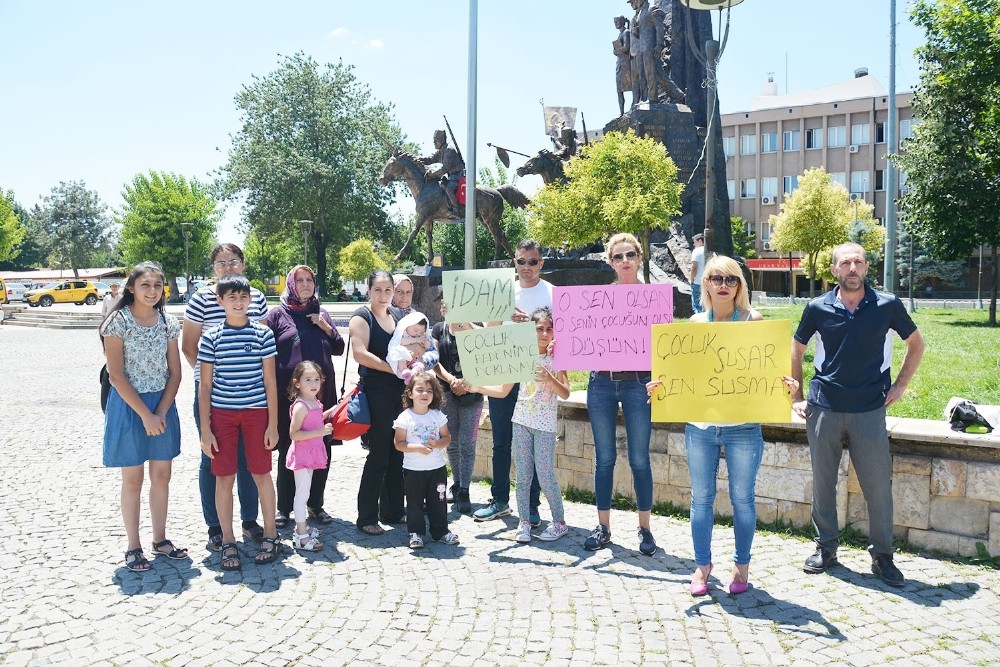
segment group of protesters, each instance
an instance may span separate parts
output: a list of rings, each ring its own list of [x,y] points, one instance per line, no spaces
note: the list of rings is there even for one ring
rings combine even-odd
[[[239,499],[242,536],[256,545],[255,562],[271,563],[283,550],[278,531],[293,522],[292,543],[297,550],[322,550],[321,527],[334,521],[323,505],[333,439],[328,417],[338,398],[333,358],[345,352],[345,341],[316,297],[316,274],[306,265],[289,270],[280,306],[274,307],[244,277],[244,255],[238,246],[223,243],[212,251],[211,261],[217,280],[191,295],[182,323],[164,311],[163,271],[152,261],[136,265],[100,327],[111,384],[104,435],[104,464],[122,469],[122,512],[127,534],[126,568],[141,572],[151,568],[139,540],[140,496],[148,461],[153,555],[174,559],[190,558],[165,535],[171,462],[180,453],[180,428],[174,400],[181,380],[182,357],[195,371],[194,415],[203,448],[198,483],[209,550],[219,552],[224,571],[242,567],[233,529],[233,486]],[[350,346],[371,415],[366,458],[358,489],[356,527],[367,536],[382,535],[384,524],[406,524],[410,548],[422,548],[428,520],[431,539],[457,545],[459,537],[448,528],[447,502],[479,523],[511,515],[511,463],[516,463],[517,542],[553,541],[568,534],[555,469],[557,399],[569,397],[567,373],[552,369],[553,334],[552,285],[541,277],[545,261],[539,243],[527,238],[516,247],[513,323],[533,322],[542,360],[531,383],[473,387],[463,377],[455,337],[465,330],[498,324],[442,322],[431,328],[427,317],[412,310],[413,284],[407,277],[376,271],[368,278],[368,301],[349,318]],[[795,413],[805,420],[813,466],[813,519],[817,532],[816,549],[802,568],[813,574],[837,565],[836,479],[845,439],[869,507],[872,571],[889,585],[901,586],[905,579],[893,563],[891,461],[885,429],[885,409],[901,397],[920,362],[924,341],[899,301],[864,284],[868,266],[862,247],[848,242],[834,249],[832,270],[837,286],[807,306],[791,343],[791,376],[784,377]],[[685,449],[691,480],[691,527],[695,566],[689,589],[693,596],[708,594],[713,566],[711,545],[719,460],[724,452],[734,519],[735,552],[727,590],[736,595],[749,589],[749,566],[756,521],[754,482],[765,450],[760,424],[691,422],[685,426]],[[597,524],[582,543],[590,552],[612,545],[611,510],[621,411],[637,514],[638,552],[651,557],[658,549],[652,529],[653,471],[650,463],[651,397],[658,384],[648,370],[590,371],[586,403],[593,434]],[[694,323],[759,322],[740,265],[730,257],[698,255],[692,275],[698,284]],[[485,399],[493,429],[491,499],[473,512],[470,496],[478,427]],[[631,234],[616,234],[605,242],[607,260],[621,286],[641,283],[642,246]],[[890,377],[891,333],[903,338],[908,350],[894,383]],[[815,338],[814,374],[804,399],[802,367],[807,344]],[[553,515],[545,531],[538,533],[542,490]],[[273,449],[278,449],[276,488],[270,484]],[[447,488],[445,454],[453,482]]]

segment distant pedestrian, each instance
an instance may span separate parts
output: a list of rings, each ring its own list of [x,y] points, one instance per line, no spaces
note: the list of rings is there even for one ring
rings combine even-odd
[[[705,263],[704,240],[703,234],[699,233],[692,236],[692,241],[694,245],[691,255],[691,265],[689,276],[691,291],[692,308],[694,313],[699,313],[703,312],[701,294]]]
[[[393,421],[395,449],[403,454],[404,489],[406,498],[406,519],[410,549],[423,548],[426,529],[425,518],[426,513],[432,539],[451,545],[459,545],[459,539],[448,527],[446,498],[447,476],[444,452],[450,441],[447,418],[440,410],[443,400],[442,388],[432,374],[424,370],[413,375],[402,396],[403,412]]]
[[[332,434],[332,424],[324,422],[323,405],[320,398],[324,383],[324,377],[321,367],[314,361],[304,361],[295,366],[286,395],[292,400],[289,433],[290,443],[285,458],[285,467],[293,473],[295,488],[293,507],[296,524],[293,536],[293,548],[309,551],[320,551],[324,546],[318,539],[320,535],[319,530],[308,526],[307,500],[310,495],[314,470],[327,470],[329,465],[328,450],[323,438]]]
[[[529,543],[532,539],[530,513],[530,491],[533,477],[537,477],[538,482],[548,502],[552,515],[551,524],[537,537],[544,541],[554,541],[568,534],[562,499],[562,494],[555,471],[558,410],[558,398],[568,399],[570,392],[566,371],[553,371],[551,345],[554,339],[552,313],[550,308],[543,307],[535,310],[530,316],[536,331],[540,361],[533,381],[523,385],[518,395],[512,418],[513,426],[513,453],[516,470],[515,488],[519,522],[515,538],[518,543]],[[512,391],[513,383],[496,387],[480,387],[476,390],[486,395],[504,398]]]
[[[181,380],[181,368],[178,341],[180,326],[176,319],[164,311],[164,276],[159,264],[144,262],[135,266],[128,277],[124,293],[102,324],[100,331],[104,346],[111,386],[106,409],[103,448],[104,466],[122,468],[121,508],[128,542],[124,563],[129,570],[141,572],[150,569],[151,565],[144,555],[139,538],[141,495],[147,461],[150,481],[149,501],[153,538],[152,550],[155,555],[178,560],[188,559],[187,549],[176,547],[165,535],[172,461],[180,452],[180,424],[174,400]]]
[[[877,292],[864,284],[868,268],[864,247],[854,243],[844,243],[834,249],[831,269],[838,287],[807,304],[792,343],[792,374],[800,384],[803,377],[803,358],[810,340],[816,337],[815,372],[809,386],[808,400],[802,400],[801,385],[793,396],[793,409],[806,420],[813,475],[812,519],[818,535],[816,552],[805,560],[804,571],[817,574],[838,563],[836,555],[839,544],[836,481],[845,441],[867,505],[873,572],[889,585],[902,586],[905,579],[893,562],[893,530],[892,461],[886,429],[886,409],[902,397],[920,363],[925,341],[900,300],[890,293]],[[907,349],[895,383],[890,380],[893,332],[905,341]]]
[[[111,311],[117,303],[121,300],[122,296],[120,292],[120,287],[118,282],[112,282],[110,285],[110,291],[103,296],[102,301],[102,321],[106,319]]]

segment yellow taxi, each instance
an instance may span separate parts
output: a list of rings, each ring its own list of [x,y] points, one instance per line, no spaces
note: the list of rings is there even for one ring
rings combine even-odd
[[[50,283],[40,288],[27,291],[24,296],[24,300],[32,307],[42,306],[47,307],[57,303],[71,303],[93,305],[98,301],[98,289],[92,282],[84,280],[65,280]]]
[[[0,277],[0,305],[6,304],[8,302],[6,285],[4,279]]]

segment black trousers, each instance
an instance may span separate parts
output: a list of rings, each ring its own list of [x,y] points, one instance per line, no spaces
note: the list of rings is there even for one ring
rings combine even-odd
[[[393,423],[402,411],[401,399],[404,386],[402,381],[392,376],[391,380],[373,380],[365,379],[363,384],[369,406],[372,424],[369,432],[369,449],[359,485],[357,527],[363,527],[377,524],[380,520],[394,523],[405,515],[402,467],[403,454],[395,448]]]
[[[407,523],[407,531],[421,536],[425,535],[425,522],[424,507],[426,504],[426,515],[430,525],[430,535],[432,539],[438,540],[448,533],[447,506],[445,498],[445,489],[447,482],[447,468],[443,466],[437,469],[424,471],[404,470],[403,472],[406,501]]]

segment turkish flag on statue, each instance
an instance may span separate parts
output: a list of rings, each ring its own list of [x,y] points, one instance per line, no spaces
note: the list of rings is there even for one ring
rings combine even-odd
[[[461,205],[465,205],[466,201],[466,178],[462,176],[459,180],[458,185],[455,192],[456,201]]]

